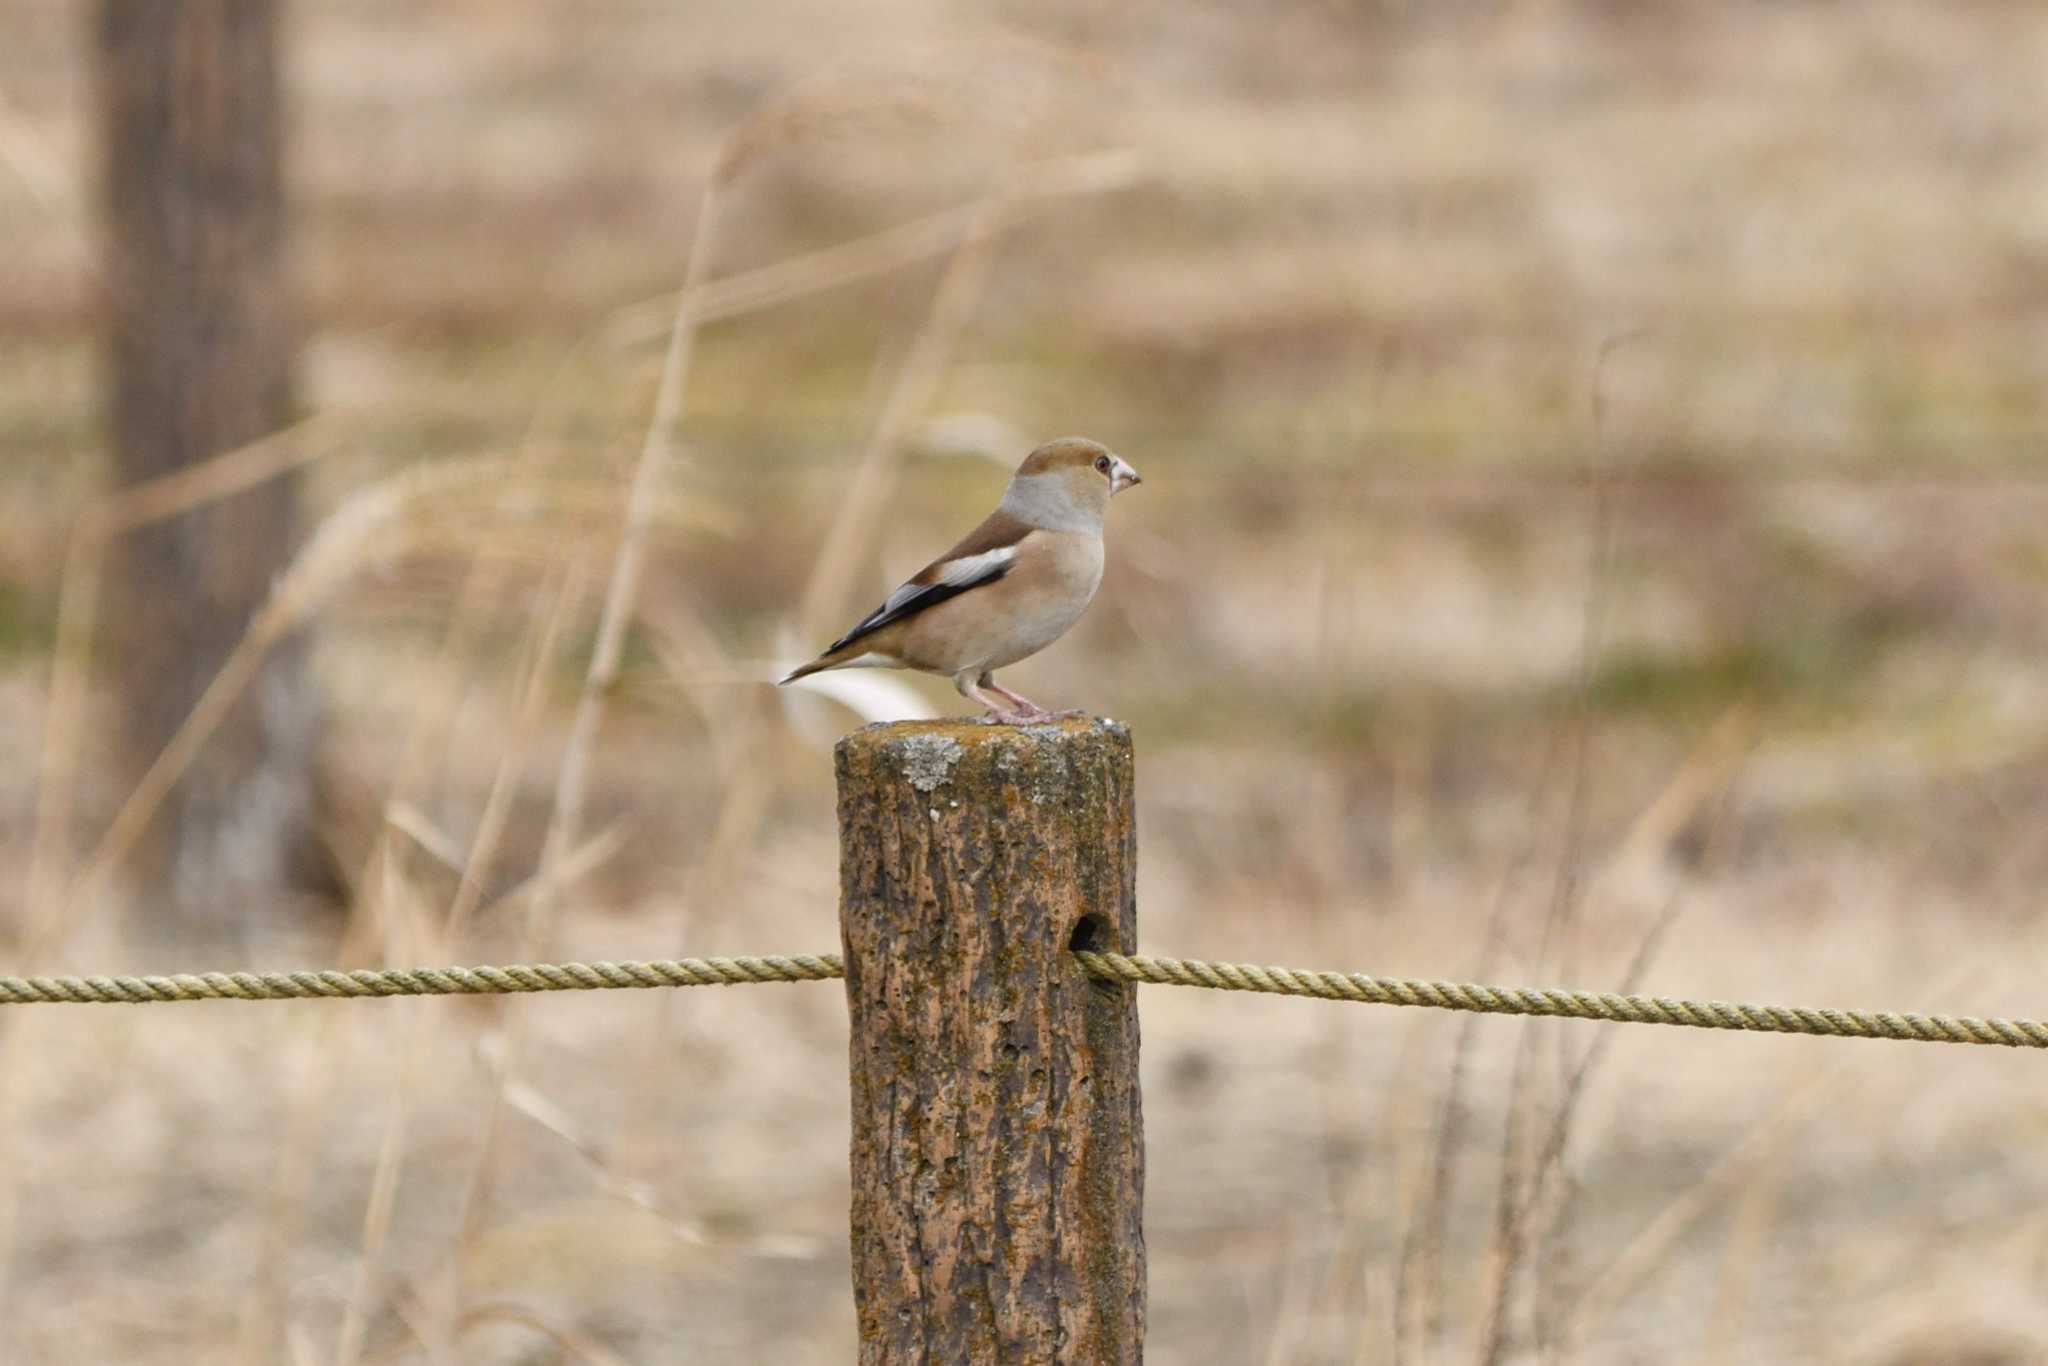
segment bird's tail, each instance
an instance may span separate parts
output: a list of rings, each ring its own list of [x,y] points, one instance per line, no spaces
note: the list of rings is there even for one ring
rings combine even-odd
[[[838,652],[828,652],[816,659],[795,669],[779,680],[777,686],[783,686],[815,673],[828,670],[840,666],[845,660],[845,656]]]

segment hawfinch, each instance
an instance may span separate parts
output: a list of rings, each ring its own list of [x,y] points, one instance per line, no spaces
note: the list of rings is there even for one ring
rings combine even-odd
[[[1040,651],[1069,629],[1091,601],[1104,570],[1103,523],[1111,497],[1140,481],[1139,473],[1117,455],[1094,441],[1069,437],[1042,444],[1021,463],[994,512],[948,552],[907,581],[819,657],[780,680],[783,685],[818,671],[855,667],[907,668],[951,677],[960,694],[987,707],[992,720],[1014,724],[1049,720],[1053,714],[994,681],[993,671]]]

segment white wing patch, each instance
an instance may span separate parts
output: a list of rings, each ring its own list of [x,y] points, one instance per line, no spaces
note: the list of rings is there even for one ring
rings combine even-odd
[[[955,587],[968,587],[992,576],[1006,567],[1015,559],[1018,549],[1014,546],[1006,546],[947,562],[941,569],[936,584]]]

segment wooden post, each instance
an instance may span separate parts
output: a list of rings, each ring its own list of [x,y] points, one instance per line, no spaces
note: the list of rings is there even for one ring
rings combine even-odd
[[[843,943],[851,1027],[853,1272],[862,1366],[1075,1363],[1097,1366],[1140,1361],[1144,1328],[1143,1155],[1134,989],[1087,979],[1069,953],[1070,946],[1135,951],[1133,762],[1129,731],[1111,721],[1073,719],[1022,728],[965,722],[877,724],[846,737],[837,748]]]

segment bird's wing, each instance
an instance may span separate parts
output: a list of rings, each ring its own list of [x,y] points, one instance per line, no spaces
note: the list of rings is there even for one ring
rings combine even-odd
[[[1013,546],[953,560],[940,560],[892,592],[884,603],[828,648],[827,654],[839,650],[861,638],[972,589],[999,580],[1010,570],[1017,553]]]
[[[872,633],[968,591],[1000,580],[1014,565],[1020,544],[1033,528],[997,512],[951,550],[900,586],[877,608],[827,649],[829,655]]]

